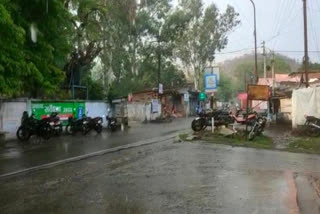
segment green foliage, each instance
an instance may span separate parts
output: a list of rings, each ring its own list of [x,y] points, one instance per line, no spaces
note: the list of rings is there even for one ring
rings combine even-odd
[[[296,139],[292,142],[289,145],[288,151],[293,152],[307,153],[316,154],[320,154],[320,149],[319,138],[304,137],[302,138],[298,138]]]
[[[103,86],[101,81],[97,80],[93,80],[92,78],[87,78],[86,84],[87,84],[89,94],[88,95],[88,99],[91,100],[102,100],[106,98],[105,90]]]
[[[203,69],[210,56],[214,55],[216,50],[222,50],[227,43],[227,34],[238,24],[237,15],[232,7],[228,7],[224,13],[220,13],[214,4],[206,8],[201,1],[185,0],[177,7],[173,7],[170,0],[155,0],[141,1],[141,5],[136,5],[136,0],[67,0],[59,1],[29,0],[0,0],[0,76],[0,97],[24,96],[44,98],[55,97],[59,94],[68,95],[59,91],[62,87],[69,86],[73,72],[79,68],[82,76],[82,85],[88,86],[90,99],[103,99],[106,95],[105,91],[109,90],[109,97],[124,96],[131,92],[157,87],[160,55],[161,83],[167,88],[174,88],[185,84],[186,80],[184,73],[176,63],[181,61],[185,67],[192,67],[197,85],[199,84]],[[98,80],[92,78],[91,71],[93,66],[98,60],[100,69],[94,71]],[[36,41],[32,41],[30,28],[34,28],[37,35]]]
[[[184,11],[186,16],[191,17],[190,23],[182,36],[178,41],[178,55],[186,67],[192,68],[192,74],[194,77],[195,86],[198,90],[203,88],[203,71],[210,57],[214,56],[216,52],[222,50],[228,43],[227,34],[236,26],[240,23],[237,18],[239,17],[232,6],[228,6],[224,13],[220,13],[215,4],[211,4],[206,8],[203,6],[202,1],[185,0],[181,2],[181,6]]]
[[[245,91],[245,82],[253,84],[254,82],[254,56],[252,55],[242,57],[238,58],[226,63],[227,65],[224,66],[223,72],[229,79],[229,83],[234,91],[233,97],[235,97],[238,92]],[[275,73],[279,74],[290,73],[292,72],[292,68],[290,59],[281,55],[275,55],[274,68],[275,66]],[[258,68],[259,78],[263,77],[264,69],[263,58],[259,56],[258,61]],[[271,67],[271,57],[267,57],[267,65]],[[267,70],[267,77],[271,77],[271,70]]]
[[[157,88],[159,67],[158,62],[159,54],[161,57],[160,69],[161,81],[165,88],[174,87],[185,84],[185,79],[184,74],[173,63],[175,59],[173,56],[173,51],[175,47],[174,41],[181,35],[188,21],[181,10],[172,10],[169,0],[149,0],[147,6],[142,3],[141,10],[137,9],[135,14],[132,14],[132,8],[125,6],[130,4],[131,0],[128,0],[122,3],[115,0],[111,0],[107,7],[110,8],[108,16],[103,24],[105,25],[105,35],[107,35],[101,55],[100,55],[103,66],[102,71],[105,77],[112,75],[114,76],[114,80],[110,85],[108,97],[117,97],[126,96],[132,92],[147,89]]]
[[[69,13],[65,10],[61,1],[54,1],[50,2],[50,10],[46,11],[46,6],[43,1],[35,1],[31,2],[22,0],[13,0],[11,1],[3,0],[0,4],[0,43],[1,47],[0,54],[0,79],[1,83],[0,90],[0,95],[7,97],[23,95],[35,97],[40,96],[52,96],[56,93],[64,79],[64,73],[61,68],[69,51],[69,44],[67,39],[69,34],[69,26],[68,21]],[[37,41],[31,42],[30,29],[33,25],[37,34]]]
[[[309,67],[307,68],[311,69],[318,70],[320,69],[320,64],[318,63],[311,63],[313,62],[309,63]],[[300,67],[303,68],[303,65]]]
[[[18,94],[22,89],[21,85],[22,85],[21,79],[23,75],[23,69],[27,64],[25,60],[24,52],[22,51],[25,38],[25,33],[24,29],[19,26],[15,24],[10,14],[10,9],[8,1],[2,1],[0,4],[0,62],[0,97],[7,96],[13,96]],[[19,77],[19,79],[16,78]]]
[[[226,102],[230,101],[231,100],[236,97],[236,89],[232,80],[222,72],[221,72],[220,76],[220,80],[218,90],[216,96],[217,97],[219,101]]]

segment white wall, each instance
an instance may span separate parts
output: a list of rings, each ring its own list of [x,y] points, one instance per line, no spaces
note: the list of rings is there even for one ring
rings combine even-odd
[[[280,111],[283,113],[290,113],[291,115],[292,109],[292,99],[288,99],[290,98],[286,99],[281,99],[280,102],[280,109],[281,107]]]
[[[304,124],[306,120],[304,116],[304,115],[313,116],[320,118],[320,88],[316,87],[318,88],[307,88],[295,90],[293,91],[292,100],[292,122],[293,128],[297,128],[300,125],[304,125]]]
[[[103,117],[103,126],[106,127],[107,125],[106,117],[108,114],[109,104],[106,103],[101,101],[102,102],[96,101],[98,102],[87,102],[85,103],[86,111],[86,115],[90,117]]]
[[[128,119],[134,121],[144,121],[146,118],[146,106],[145,104],[135,103],[128,103],[127,105],[128,115]]]
[[[158,113],[152,113],[151,105],[150,103],[146,104],[136,103],[129,103],[127,104],[128,114],[128,119],[132,121],[142,121],[140,122],[147,120],[147,121],[154,120],[160,116],[161,112],[161,105],[158,105]]]
[[[0,102],[0,132],[6,132],[5,139],[6,140],[16,139],[16,132],[18,128],[21,124],[21,120],[22,114],[25,111],[31,112],[30,105],[30,101],[24,100],[26,101],[10,101]],[[108,113],[109,104],[102,101],[98,101],[94,102],[85,102],[86,108],[86,112],[87,116],[94,117],[98,116],[103,117],[103,126],[107,127],[106,116]]]
[[[20,101],[22,102],[16,101],[18,102],[4,102],[0,103],[0,131],[7,132],[5,136],[5,140],[15,139],[16,137],[16,132],[18,128],[21,124],[21,118],[24,111],[27,111],[27,101]]]
[[[151,107],[152,109],[151,104],[147,105],[149,106],[147,110],[147,113],[150,112],[150,120],[154,120],[160,117],[161,113],[161,106],[159,103],[158,108],[158,109],[157,113],[152,113],[151,109]]]

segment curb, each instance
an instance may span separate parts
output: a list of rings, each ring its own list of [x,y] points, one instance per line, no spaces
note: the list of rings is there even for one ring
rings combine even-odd
[[[22,174],[26,174],[32,172],[41,170],[51,168],[65,164],[97,156],[105,155],[105,154],[117,152],[123,150],[149,145],[160,142],[162,142],[174,139],[177,135],[177,133],[162,137],[163,138],[155,139],[155,138],[134,143],[116,147],[103,150],[87,154],[61,160],[45,164],[20,170],[13,172],[0,175],[0,179],[4,179],[10,177],[16,176]]]

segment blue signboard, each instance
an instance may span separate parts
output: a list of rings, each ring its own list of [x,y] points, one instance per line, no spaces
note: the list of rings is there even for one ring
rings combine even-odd
[[[208,92],[216,92],[218,87],[218,79],[216,74],[206,74],[204,78],[205,80],[205,91]]]
[[[83,109],[84,111],[83,107],[79,107],[78,110],[78,119],[82,119],[83,115]]]

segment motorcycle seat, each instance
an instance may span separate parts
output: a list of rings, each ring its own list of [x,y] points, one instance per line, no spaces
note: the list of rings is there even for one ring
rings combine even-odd
[[[306,117],[307,121],[320,121],[320,119],[313,116],[308,116]]]

